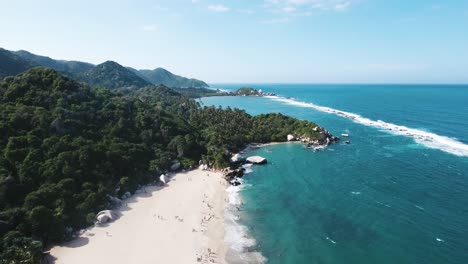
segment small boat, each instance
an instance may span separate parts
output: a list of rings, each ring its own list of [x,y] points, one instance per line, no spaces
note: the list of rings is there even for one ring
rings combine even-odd
[[[346,134],[344,133],[340,135],[343,137],[349,137],[349,134]]]
[[[351,142],[350,141],[346,141],[343,143],[347,144],[351,144]]]

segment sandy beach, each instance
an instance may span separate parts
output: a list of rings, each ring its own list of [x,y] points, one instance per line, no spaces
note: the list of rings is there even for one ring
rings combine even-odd
[[[197,170],[175,174],[165,187],[150,186],[143,189],[137,194],[124,201],[123,207],[118,211],[122,214],[119,219],[106,226],[89,228],[79,237],[67,243],[53,247],[50,251],[49,263],[63,264],[104,263],[124,264],[131,263],[176,263],[186,264],[195,263],[225,263],[226,249],[224,241],[224,211],[226,203],[226,183],[219,172]]]

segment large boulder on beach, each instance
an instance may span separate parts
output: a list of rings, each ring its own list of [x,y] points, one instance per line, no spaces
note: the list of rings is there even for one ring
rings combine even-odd
[[[114,212],[111,210],[103,210],[96,215],[96,219],[98,223],[102,224],[114,221],[115,220],[118,218],[118,215]]]
[[[163,185],[167,183],[166,177],[165,174],[161,174],[159,179],[160,181]]]
[[[247,162],[255,164],[265,164],[267,163],[267,159],[263,157],[259,156],[251,156],[251,157],[246,158]]]
[[[295,139],[295,137],[293,135],[289,134],[287,136],[287,141],[294,141]]]

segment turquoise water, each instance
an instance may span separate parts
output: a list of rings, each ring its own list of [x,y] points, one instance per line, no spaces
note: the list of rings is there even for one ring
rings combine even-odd
[[[250,113],[279,112],[299,118],[315,121],[337,135],[344,133],[350,134],[351,145],[333,145],[321,152],[314,152],[303,148],[302,144],[286,144],[269,146],[255,150],[251,153],[267,157],[269,165],[253,167],[253,172],[247,175],[241,194],[245,202],[240,221],[257,241],[256,249],[268,259],[268,263],[468,263],[468,156],[465,151],[468,140],[468,88],[461,86],[388,86],[253,85],[254,87],[279,94],[282,98],[290,97],[294,99],[278,101],[278,98],[232,97],[203,98],[204,105],[234,106],[245,109]],[[399,131],[378,128],[367,123],[318,110],[303,103],[311,103],[356,114],[373,121],[381,120],[387,124],[405,126],[409,129],[415,129],[415,134],[428,135],[425,141]],[[216,86],[227,90],[240,86]]]

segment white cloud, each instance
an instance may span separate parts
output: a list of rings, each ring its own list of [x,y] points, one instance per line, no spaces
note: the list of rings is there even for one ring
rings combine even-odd
[[[225,12],[229,11],[229,7],[219,4],[215,5],[209,5],[208,8],[210,11],[217,12]]]
[[[158,30],[159,26],[158,28],[158,25],[154,24],[148,24],[150,25],[145,25],[140,28],[140,30],[148,32],[150,32]]]
[[[275,18],[268,20],[261,21],[262,23],[273,24],[281,23],[285,23],[290,21],[295,18],[300,17],[304,17],[312,15],[318,11],[329,12],[340,12],[345,11],[350,8],[352,4],[360,0],[263,0],[263,6],[267,11],[271,13],[279,16],[279,18]]]
[[[289,13],[302,12],[309,12],[314,10],[333,11],[344,11],[348,9],[356,0],[264,0],[264,6],[268,9],[275,12]]]
[[[337,11],[343,11],[347,9],[351,4],[351,2],[350,1],[346,1],[344,2],[338,3],[334,5],[333,9]]]
[[[283,18],[274,19],[264,20],[260,22],[263,24],[281,24],[289,22],[291,20],[287,17],[281,17]]]
[[[295,7],[289,6],[285,6],[287,7],[283,7],[282,10],[283,11],[286,13],[291,13],[296,11],[297,9]]]
[[[256,13],[252,10],[248,9],[238,9],[237,12],[240,13],[250,15]]]

